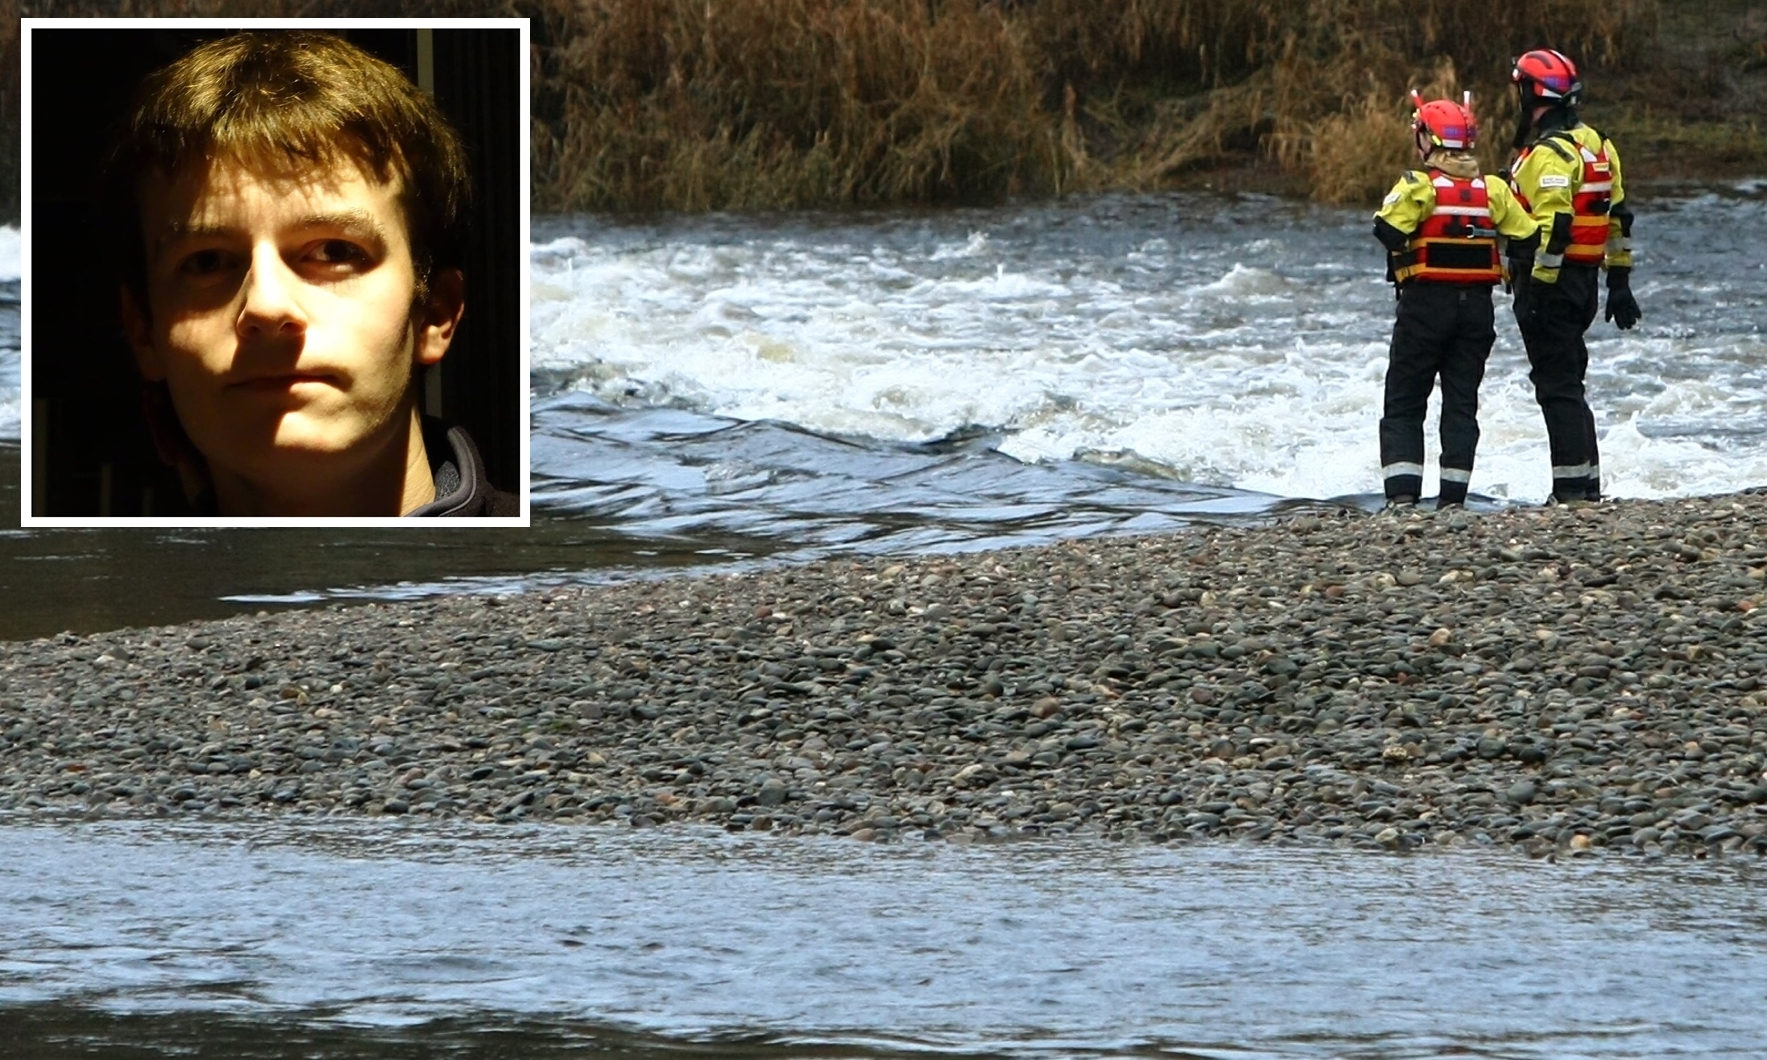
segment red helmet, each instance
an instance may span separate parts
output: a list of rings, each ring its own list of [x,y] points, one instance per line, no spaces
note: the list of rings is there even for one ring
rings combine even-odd
[[[1514,61],[1511,80],[1516,85],[1520,101],[1525,108],[1537,104],[1575,106],[1579,103],[1582,87],[1576,68],[1569,58],[1556,50],[1538,49],[1526,53]]]
[[[1417,108],[1414,123],[1415,140],[1421,157],[1427,158],[1431,151],[1441,148],[1453,151],[1473,151],[1477,141],[1477,123],[1469,107],[1446,99],[1424,103],[1419,95],[1413,91],[1413,101]]]

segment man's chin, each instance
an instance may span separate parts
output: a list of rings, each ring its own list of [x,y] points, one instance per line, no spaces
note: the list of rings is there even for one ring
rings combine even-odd
[[[292,414],[262,424],[242,425],[202,448],[213,461],[242,471],[249,468],[254,478],[267,473],[280,478],[279,472],[310,465],[315,467],[349,461],[352,455],[366,456],[368,451],[381,448],[378,442],[390,433],[386,430],[371,432],[356,424],[343,424]]]
[[[403,445],[411,414],[394,409],[388,416],[338,415],[335,411],[322,409],[295,409],[268,415],[235,416],[205,424],[209,429],[192,437],[214,471],[266,486],[276,482],[295,489],[351,479],[386,461],[403,468],[407,458]]]
[[[310,454],[317,457],[338,456],[354,451],[381,451],[387,445],[403,437],[410,417],[393,409],[383,416],[364,417],[358,414],[340,415],[324,410],[304,409],[286,412],[274,422],[271,445],[275,451],[292,455],[298,453]]]

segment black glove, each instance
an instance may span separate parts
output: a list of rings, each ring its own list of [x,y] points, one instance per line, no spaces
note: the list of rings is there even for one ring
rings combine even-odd
[[[1603,319],[1613,321],[1620,330],[1628,330],[1634,327],[1642,316],[1638,303],[1631,292],[1629,280],[1630,267],[1609,267],[1607,282],[1608,295]]]

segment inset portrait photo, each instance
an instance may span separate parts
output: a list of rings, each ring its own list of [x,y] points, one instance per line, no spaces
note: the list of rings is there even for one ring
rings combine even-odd
[[[479,525],[527,525],[528,26],[524,18],[451,20],[24,19],[22,29],[22,514],[24,526],[409,524],[411,518],[471,518]]]

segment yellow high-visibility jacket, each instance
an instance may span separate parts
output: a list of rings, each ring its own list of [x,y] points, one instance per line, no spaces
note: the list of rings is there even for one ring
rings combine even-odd
[[[1613,267],[1630,267],[1632,214],[1625,198],[1620,158],[1612,143],[1590,126],[1579,123],[1569,128],[1551,131],[1525,148],[1512,166],[1509,184],[1539,226],[1542,244],[1531,274],[1539,282],[1556,283],[1560,265],[1566,260]]]
[[[1375,214],[1377,236],[1384,226],[1389,232],[1381,238],[1396,256],[1405,249],[1390,238],[1394,233],[1409,239],[1436,210],[1437,195],[1432,165],[1431,170],[1407,171],[1383,200],[1382,206]],[[1516,200],[1502,178],[1486,175],[1482,179],[1491,221],[1497,233],[1513,241],[1531,242],[1538,232],[1536,222]],[[1458,171],[1460,167],[1441,167],[1444,174],[1450,177],[1465,177],[1471,175]]]

